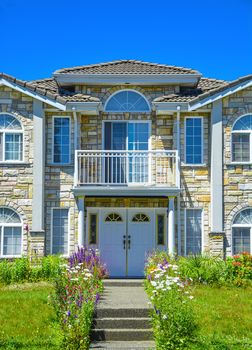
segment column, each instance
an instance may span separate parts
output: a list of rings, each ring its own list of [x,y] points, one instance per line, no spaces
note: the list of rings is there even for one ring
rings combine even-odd
[[[174,197],[169,197],[168,216],[168,253],[170,254],[174,254],[175,250],[175,229],[174,210]]]
[[[79,199],[78,197],[78,205],[77,203],[78,209],[78,246],[84,246],[85,242],[84,241],[85,223],[85,217],[84,208],[85,210],[84,201],[84,197],[80,197]]]
[[[45,163],[45,140],[44,115],[43,106],[42,102],[34,99],[33,102],[33,170],[33,186],[32,209],[32,226],[30,232],[30,254],[44,255],[45,251],[45,242],[44,219],[44,185]]]
[[[222,99],[213,103],[211,118],[211,232],[223,232],[223,142],[222,119]]]

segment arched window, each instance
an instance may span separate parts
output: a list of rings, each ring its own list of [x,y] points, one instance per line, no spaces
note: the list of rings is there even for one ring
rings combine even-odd
[[[150,107],[148,102],[146,98],[141,94],[133,90],[124,90],[117,92],[111,96],[110,96],[105,105],[105,111],[108,112],[148,112],[150,111]]]
[[[0,208],[0,256],[8,257],[17,256],[21,256],[22,238],[22,224],[21,220],[19,216],[16,212],[11,209],[3,207],[5,208]]]
[[[115,213],[112,213],[106,216],[108,217],[105,218],[105,222],[121,222],[123,221],[121,216],[119,214]]]
[[[132,222],[139,222],[137,223],[144,222],[150,222],[150,218],[145,214],[141,213],[139,213],[133,216],[135,217],[132,218]]]
[[[4,113],[0,113],[0,162],[4,162],[23,161],[23,135],[21,123],[13,116],[9,114]]]
[[[233,127],[232,134],[232,161],[235,162],[251,162],[252,160],[252,156],[250,148],[251,148],[252,138],[252,114],[247,115],[243,116],[236,121]]]
[[[251,238],[252,226],[252,208],[248,208],[243,210],[237,214],[233,222],[232,229],[232,238],[233,254],[237,254],[245,251],[251,253],[252,251],[252,246],[251,248],[252,242]]]

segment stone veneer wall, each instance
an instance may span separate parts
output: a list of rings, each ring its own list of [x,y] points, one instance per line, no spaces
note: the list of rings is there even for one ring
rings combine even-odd
[[[52,208],[69,208],[70,212],[69,218],[70,236],[69,249],[71,253],[74,249],[77,243],[77,218],[78,214],[75,199],[72,190],[74,178],[74,122],[72,113],[60,112],[56,110],[53,112],[46,112],[46,156],[45,179],[45,219],[46,241],[46,253],[51,254],[51,230]],[[53,152],[52,147],[53,117],[54,116],[69,116],[71,121],[71,163],[68,165],[54,165],[52,157]]]
[[[20,215],[23,223],[23,253],[27,254],[28,251],[32,251],[34,247],[29,235],[29,230],[32,224],[32,209],[33,175],[33,105],[32,98],[7,87],[0,87],[0,113],[5,112],[13,114],[21,123],[23,127],[23,129],[24,162],[21,164],[0,164],[0,207],[4,206],[14,210]]]
[[[234,122],[241,116],[248,113],[252,114],[252,88],[250,87],[228,97],[223,100],[223,121],[224,143],[224,215],[225,231],[226,235],[225,240],[226,251],[227,255],[232,255],[232,223],[235,216],[240,210],[248,207],[252,207],[252,172],[251,165],[231,165],[231,133]]]

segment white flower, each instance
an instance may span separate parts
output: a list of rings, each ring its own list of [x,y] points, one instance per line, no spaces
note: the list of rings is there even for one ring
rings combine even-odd
[[[168,318],[167,315],[163,315],[163,319],[166,320]]]
[[[189,299],[193,300],[191,299],[195,298],[193,296],[189,296]]]
[[[157,282],[153,281],[151,281],[151,285],[155,287],[157,286]]]

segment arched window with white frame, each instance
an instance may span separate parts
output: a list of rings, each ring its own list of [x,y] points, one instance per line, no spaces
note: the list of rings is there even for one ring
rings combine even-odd
[[[244,163],[248,163],[252,162],[252,114],[248,114],[242,116],[234,123],[232,131],[232,162]]]
[[[19,215],[13,210],[9,208],[5,207],[0,207],[0,256],[5,257],[10,257],[21,256],[22,250],[22,222]]]
[[[10,114],[6,113],[0,113],[0,162],[17,162],[23,160],[23,131],[22,126],[20,122],[17,118]]]
[[[233,255],[238,254],[243,252],[247,252],[252,253],[252,208],[248,208],[241,211],[235,216],[232,227],[232,251]]]
[[[110,96],[105,104],[105,106],[104,110],[107,112],[138,112],[143,113],[150,112],[150,106],[148,101],[145,97],[145,96],[138,92],[134,90],[120,90]]]

